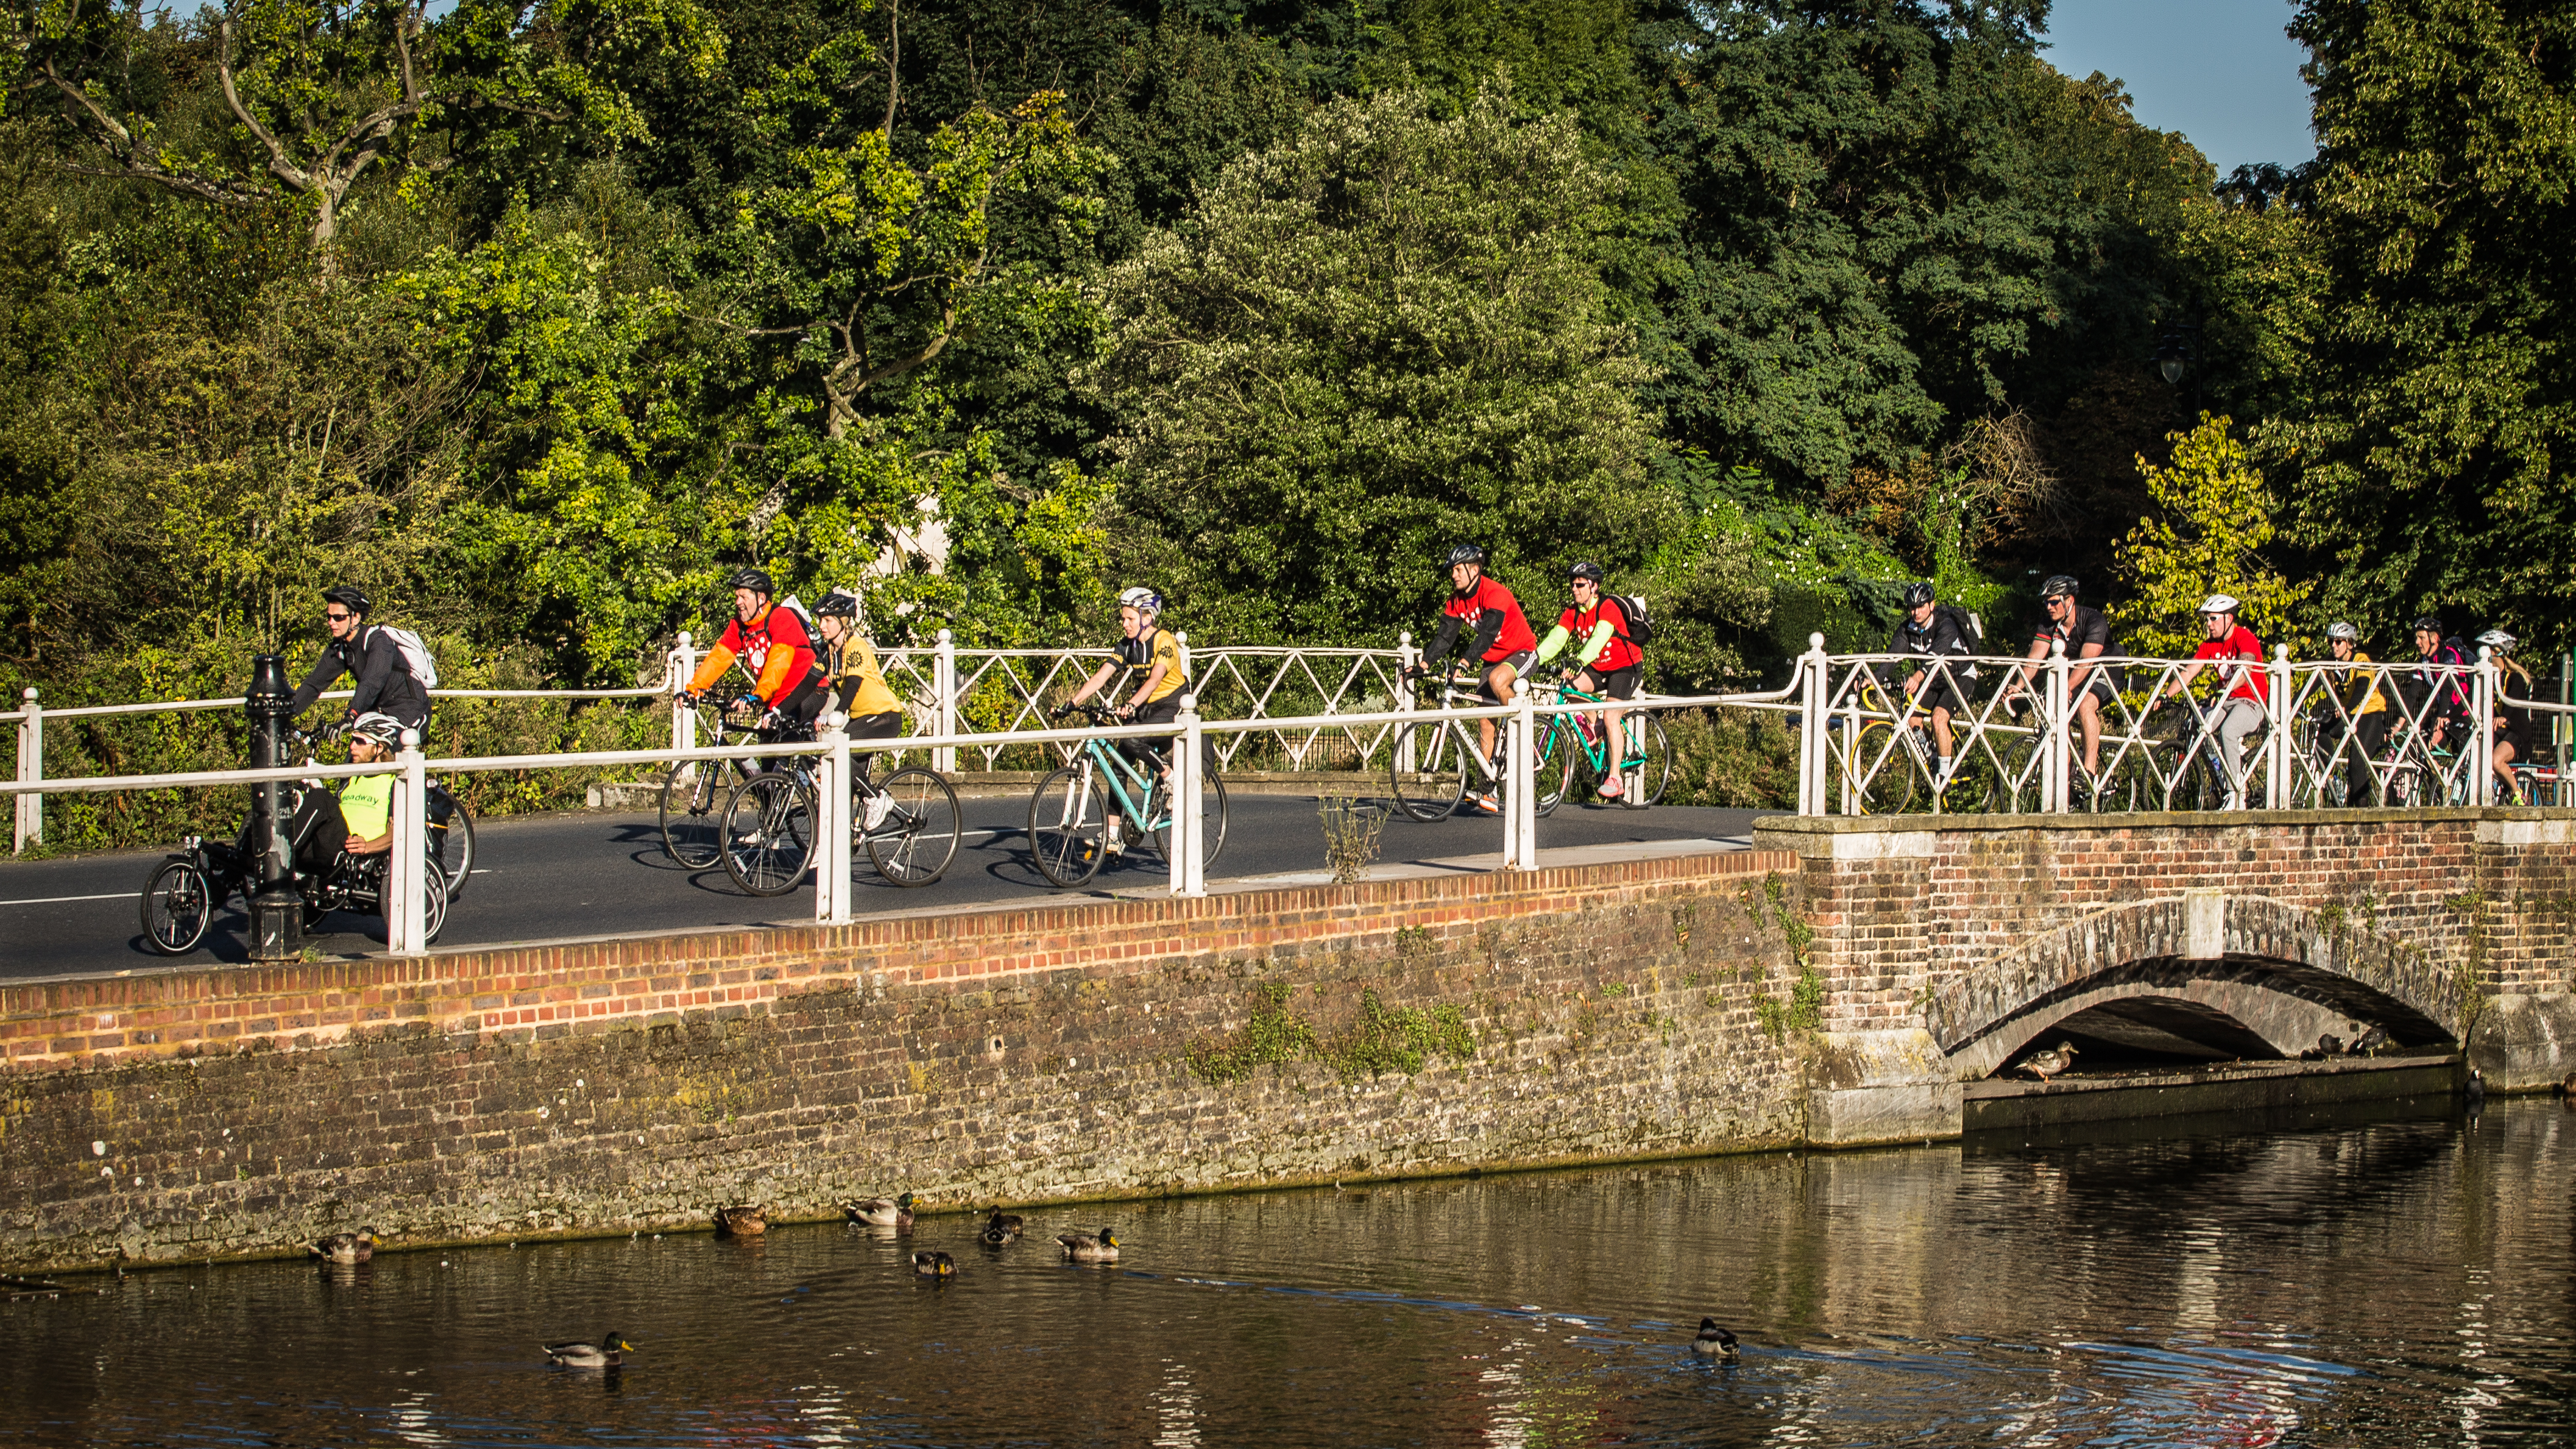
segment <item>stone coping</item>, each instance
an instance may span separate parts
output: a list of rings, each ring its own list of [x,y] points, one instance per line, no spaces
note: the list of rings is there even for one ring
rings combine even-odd
[[[2066,1076],[2043,1082],[2010,1078],[1990,1078],[1963,1085],[1963,1100],[1985,1101],[2156,1088],[2199,1086],[2291,1076],[2309,1077],[2441,1067],[2466,1068],[2466,1054],[2456,1050],[2435,1049],[2374,1057],[2342,1057],[2313,1060],[2290,1059],[2217,1063],[2204,1068],[2152,1071],[2096,1076]]]
[[[1772,815],[1757,817],[1751,824],[1757,835],[1823,835],[1923,833],[1954,831],[2105,831],[2184,827],[2230,828],[2362,824],[2475,822],[2576,822],[2576,808],[2510,806],[2211,812],[2106,812],[2102,813],[1857,816]]]

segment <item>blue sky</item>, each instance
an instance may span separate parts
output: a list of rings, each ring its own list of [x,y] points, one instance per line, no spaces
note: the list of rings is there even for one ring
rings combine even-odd
[[[2270,161],[2290,166],[2313,157],[2308,91],[2298,72],[2306,50],[2283,32],[2294,11],[2288,0],[2054,0],[2044,56],[2060,70],[2080,78],[2098,69],[2125,81],[2140,122],[2186,134],[2215,165],[2222,178],[2240,164]]]

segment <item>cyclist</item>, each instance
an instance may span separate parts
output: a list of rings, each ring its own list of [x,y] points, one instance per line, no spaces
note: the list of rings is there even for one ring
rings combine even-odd
[[[1189,680],[1176,636],[1157,623],[1165,601],[1151,589],[1139,586],[1124,590],[1119,597],[1122,638],[1114,645],[1114,659],[1100,666],[1056,714],[1063,715],[1099,691],[1122,671],[1133,684],[1126,701],[1113,710],[1119,718],[1136,724],[1169,723],[1178,717],[1179,697]],[[1168,775],[1168,766],[1157,747],[1170,737],[1121,739],[1119,751],[1138,764],[1154,767],[1160,777]]]
[[[2040,591],[2044,614],[2027,656],[2030,661],[2006,686],[2007,699],[2024,695],[2042,662],[2049,657],[2052,643],[2061,644],[2069,661],[2087,661],[2103,655],[2110,649],[2110,627],[2105,614],[2077,603],[2079,584],[2074,577],[2060,574],[2044,580]],[[2099,743],[2102,731],[2102,709],[2117,698],[2106,667],[2081,665],[2070,670],[2069,694],[2083,738],[2085,784],[2078,787],[2088,793],[2099,772]]]
[[[353,722],[366,713],[382,713],[396,719],[402,726],[425,732],[431,708],[427,692],[393,631],[365,623],[373,608],[367,594],[355,585],[341,584],[324,592],[324,619],[331,638],[294,694],[290,712],[300,716],[316,702],[322,692],[344,675],[354,679],[354,692],[343,715],[343,722]]]
[[[2215,662],[2224,697],[2215,715],[2215,730],[2224,746],[2223,757],[2229,789],[2224,808],[2231,811],[2245,809],[2244,742],[2265,721],[2266,702],[2261,683],[2263,651],[2260,638],[2237,622],[2238,600],[2223,594],[2213,594],[2200,606],[2199,613],[2206,637],[2194,652],[2193,660],[2161,693],[2161,698],[2180,698],[2200,671]]]
[[[752,695],[766,708],[757,730],[764,740],[774,741],[793,730],[809,726],[822,709],[827,693],[812,641],[799,614],[771,601],[776,588],[770,574],[755,567],[738,571],[727,582],[734,595],[734,617],[685,689],[692,700],[703,699],[739,657],[755,680]]]
[[[1533,665],[1544,665],[1571,644],[1575,651],[1569,681],[1574,689],[1611,700],[1634,699],[1642,678],[1642,652],[1631,636],[1631,625],[1620,599],[1603,592],[1604,571],[1594,562],[1578,562],[1568,571],[1572,603],[1536,647]],[[1600,782],[1597,794],[1606,801],[1620,798],[1623,788],[1616,760],[1612,772]],[[1608,739],[1624,743],[1626,736],[1618,732],[1623,712],[1613,707],[1604,711],[1601,725]]]
[[[902,707],[887,685],[871,643],[857,630],[858,596],[845,590],[834,590],[816,605],[817,627],[822,636],[820,663],[831,688],[821,719],[842,721],[843,732],[852,740],[894,738],[901,734]],[[859,824],[862,832],[877,830],[891,809],[892,800],[874,788],[869,774],[873,753],[854,753],[854,791],[864,802]]]
[[[1939,605],[1934,584],[1926,580],[1909,584],[1904,595],[1905,612],[1891,631],[1887,652],[1935,661],[1967,657],[1974,653],[1969,631],[1956,610]],[[1937,748],[1936,794],[1947,788],[1955,768],[1952,722],[1954,713],[1968,710],[1960,685],[1966,665],[1910,664],[1901,684],[1911,702],[1909,717],[1929,711]]]
[[[2500,794],[2509,804],[2529,804],[2512,769],[2513,761],[2531,758],[2533,722],[2528,708],[2511,708],[2506,701],[2520,700],[2527,704],[2533,696],[2534,680],[2527,669],[2510,656],[2518,640],[2501,629],[2491,629],[2479,635],[2475,642],[2488,648],[2499,667],[2499,687],[2490,726],[2494,737],[2492,770],[2500,782]]]
[[[1484,574],[1485,551],[1475,544],[1459,543],[1448,555],[1448,571],[1452,587],[1439,630],[1424,658],[1406,671],[1409,678],[1421,678],[1456,645],[1465,626],[1475,629],[1467,648],[1482,669],[1479,694],[1493,705],[1509,701],[1515,679],[1528,668],[1538,643],[1515,597],[1507,587]],[[1496,731],[1493,719],[1479,720],[1480,747],[1489,769],[1494,768]],[[1500,803],[1490,790],[1479,790],[1472,795],[1478,811],[1498,815]]]
[[[2387,700],[2377,683],[2376,672],[2349,668],[2373,664],[2371,657],[2359,649],[2359,631],[2353,623],[2337,620],[2326,629],[2332,662],[2348,667],[2337,672],[2353,677],[2335,693],[2335,703],[2322,703],[2316,714],[2321,728],[2338,729],[2336,753],[2350,752],[2347,767],[2347,804],[2374,804],[2380,797],[2372,761],[2383,750],[2392,720]]]
[[[297,862],[309,876],[331,871],[344,853],[353,857],[386,853],[391,847],[394,774],[351,776],[337,789],[307,788],[288,827]],[[350,726],[349,744],[352,763],[369,764],[393,759],[405,724],[383,712],[368,712]]]
[[[2455,749],[2466,734],[2470,717],[2470,701],[2464,676],[2455,672],[2446,674],[2439,666],[2464,666],[2469,662],[2464,645],[2455,637],[2446,637],[2440,617],[2428,614],[2414,621],[2413,636],[2419,666],[2400,678],[2397,688],[2411,715],[2422,720],[2430,750]]]

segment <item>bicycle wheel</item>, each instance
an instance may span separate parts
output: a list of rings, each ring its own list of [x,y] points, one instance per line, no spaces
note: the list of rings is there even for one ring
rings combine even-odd
[[[815,850],[814,805],[802,779],[774,770],[747,780],[733,790],[721,815],[721,852],[728,873],[741,888],[755,896],[774,896],[786,893],[802,881]]]
[[[1099,871],[1106,857],[1105,792],[1088,762],[1058,769],[1043,780],[1031,799],[1027,831],[1040,874],[1057,887],[1074,888],[1088,883]]]
[[[1202,771],[1201,815],[1205,843],[1201,867],[1202,871],[1212,866],[1224,843],[1229,815],[1228,799],[1221,775],[1213,771]],[[1151,807],[1156,823],[1150,833],[1154,847],[1168,865],[1172,859],[1171,820],[1166,797],[1158,794]]]
[[[424,861],[424,945],[435,943],[443,932],[453,891],[435,858]],[[389,942],[393,902],[390,890],[380,883],[378,890],[378,914]]]
[[[1989,807],[2004,813],[2036,813],[2041,809],[2043,764],[2042,741],[2034,734],[2008,737],[1996,750],[1998,768]]]
[[[1870,815],[1894,815],[1912,811],[1918,786],[1908,751],[1890,721],[1873,721],[1861,726],[1848,768],[1854,775],[1869,772],[1857,792],[1860,813]]]
[[[716,865],[722,856],[721,820],[717,812],[727,766],[718,761],[678,761],[667,770],[660,794],[660,829],[666,851],[676,863],[693,870]]]
[[[175,956],[193,952],[207,934],[217,905],[213,884],[207,873],[193,858],[175,857],[160,864],[150,878],[140,902],[142,930],[148,944],[159,954]]]
[[[1533,777],[1539,792],[1535,801],[1535,812],[1542,817],[1550,815],[1564,799],[1575,793],[1587,774],[1583,767],[1585,753],[1580,728],[1564,716],[1553,716],[1541,724],[1537,763]]]
[[[1628,720],[1639,720],[1640,740],[1638,751],[1623,761],[1623,802],[1630,808],[1648,808],[1660,803],[1669,788],[1674,766],[1674,751],[1660,716],[1654,712],[1627,715],[1622,722],[1624,734]]]
[[[901,887],[927,886],[939,879],[953,859],[959,838],[960,807],[954,790],[943,777],[923,767],[910,767],[896,771],[877,788],[892,802],[882,823],[864,836],[865,847],[880,876]]]
[[[1996,794],[1997,780],[1989,763],[1981,758],[1964,754],[1957,757],[1953,774],[1947,786],[1936,794],[1939,811],[1952,814],[1980,814],[1989,812]]]
[[[1434,821],[1451,816],[1466,793],[1471,766],[1468,759],[1469,749],[1454,724],[1444,721],[1418,723],[1401,727],[1394,736],[1390,767],[1390,787],[1400,809],[1413,820]]]
[[[447,899],[452,902],[461,894],[473,869],[476,851],[475,825],[470,813],[441,783],[431,782],[427,791],[430,804],[428,829],[430,852],[442,869]],[[436,820],[443,806],[447,821],[443,826]]]

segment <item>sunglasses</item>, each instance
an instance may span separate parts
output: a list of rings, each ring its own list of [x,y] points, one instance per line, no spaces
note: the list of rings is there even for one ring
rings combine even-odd
[[[326,611],[326,620],[330,622],[342,622],[352,619],[355,615],[345,612],[332,612]]]

